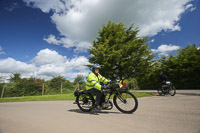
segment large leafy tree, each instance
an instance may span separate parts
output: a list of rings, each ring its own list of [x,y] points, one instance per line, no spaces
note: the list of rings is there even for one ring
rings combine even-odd
[[[110,20],[107,25],[103,25],[103,28],[99,30],[98,34],[100,35],[93,41],[93,45],[89,49],[91,55],[89,58],[89,62],[92,63],[96,63],[100,64],[102,68],[101,70],[101,74],[110,79],[113,80],[117,78],[121,80],[122,79],[126,79],[132,77],[141,72],[145,72],[145,71],[152,63],[151,61],[154,57],[152,53],[148,48],[149,47],[146,43],[148,39],[147,37],[142,38],[137,36],[139,30],[132,25],[128,28],[123,25],[125,24],[119,23],[114,23]]]

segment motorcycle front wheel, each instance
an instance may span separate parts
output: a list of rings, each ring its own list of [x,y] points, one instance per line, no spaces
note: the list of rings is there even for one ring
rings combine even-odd
[[[169,89],[169,93],[172,97],[173,96],[176,94],[176,90],[174,86],[171,86]]]
[[[81,93],[81,94],[77,96],[76,100],[77,104],[81,111],[82,110],[84,112],[90,112],[93,108],[94,104],[94,100],[92,96],[87,93]]]
[[[138,107],[138,101],[135,95],[128,91],[122,91],[118,92],[118,93],[114,95],[113,102],[117,109],[123,113],[131,114],[132,113],[136,111]]]

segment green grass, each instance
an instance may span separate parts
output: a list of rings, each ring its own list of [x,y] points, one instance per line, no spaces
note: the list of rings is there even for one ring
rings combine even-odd
[[[16,102],[31,101],[51,101],[66,100],[75,100],[75,96],[74,98],[73,93],[69,93],[71,94],[64,94],[50,95],[36,96],[32,96],[16,97],[12,97],[0,98],[0,102]],[[153,93],[139,92],[134,92],[134,93],[138,99],[140,97],[150,96],[154,95]]]
[[[72,95],[74,94],[72,93],[68,94],[61,94],[63,95],[59,94],[55,95],[50,95],[36,96],[32,96],[16,97],[12,97],[0,98],[0,102],[15,102],[30,101],[50,101],[65,100],[73,100],[76,98]]]
[[[155,95],[155,93],[143,92],[134,92],[133,94],[138,98],[142,97],[146,97]]]

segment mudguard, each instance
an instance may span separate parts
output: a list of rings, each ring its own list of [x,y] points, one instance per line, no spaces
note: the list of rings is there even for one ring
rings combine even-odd
[[[82,95],[83,94],[87,94],[91,96],[93,100],[94,101],[95,101],[93,95],[92,94],[87,92],[86,90],[82,91],[78,91],[78,90],[74,92],[74,96],[76,97]]]

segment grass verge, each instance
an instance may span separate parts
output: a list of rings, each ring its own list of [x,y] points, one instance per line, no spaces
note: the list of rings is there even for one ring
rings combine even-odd
[[[0,98],[0,102],[17,102],[32,101],[51,101],[66,100],[75,100],[75,96],[74,98],[73,93],[69,93],[71,94],[66,94],[50,95],[36,96],[32,96],[16,97],[12,97]],[[134,93],[137,98],[142,97],[151,96],[155,95],[153,93],[143,92],[134,92]]]
[[[155,94],[156,93],[144,92],[133,92],[134,95],[138,98],[143,97],[154,96]]]

